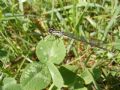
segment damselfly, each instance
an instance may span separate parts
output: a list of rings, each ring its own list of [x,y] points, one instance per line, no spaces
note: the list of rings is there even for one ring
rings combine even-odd
[[[50,28],[49,30],[49,34],[50,33],[56,36],[63,36],[73,39],[80,41],[86,44],[88,44],[95,47],[108,51],[110,51],[108,49],[103,47],[98,44],[94,43],[97,41],[92,41],[94,40],[90,41],[86,40],[85,37],[81,36],[80,37],[76,36],[71,33],[60,31],[55,30],[54,28]]]

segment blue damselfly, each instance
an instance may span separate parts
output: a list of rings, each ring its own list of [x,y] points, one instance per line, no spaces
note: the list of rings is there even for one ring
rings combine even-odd
[[[88,44],[95,47],[108,51],[110,51],[108,49],[101,46],[99,45],[101,44],[96,44],[96,41],[93,40],[89,41],[86,39],[84,38],[86,37],[80,36],[79,37],[74,35],[74,34],[62,31],[58,31],[53,28],[50,28],[49,30],[49,34],[50,33],[56,36],[64,36],[69,38],[74,39],[78,41],[80,41],[86,44]]]

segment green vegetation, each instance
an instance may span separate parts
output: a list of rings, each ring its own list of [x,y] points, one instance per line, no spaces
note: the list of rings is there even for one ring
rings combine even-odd
[[[120,88],[120,35],[120,0],[1,0],[0,3],[0,90],[62,90],[119,90]],[[49,28],[66,32],[71,33],[78,37],[82,36],[89,42],[97,43],[93,46],[83,42],[61,36],[56,36],[49,33]],[[99,46],[107,49],[106,50],[99,48]]]

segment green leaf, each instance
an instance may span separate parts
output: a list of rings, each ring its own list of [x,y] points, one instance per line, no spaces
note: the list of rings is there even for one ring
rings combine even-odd
[[[88,17],[85,18],[89,21],[89,22],[91,25],[92,26],[95,28],[97,28],[97,24],[96,23],[92,18]]]
[[[78,69],[74,66],[68,65],[64,66],[61,66],[59,70],[64,80],[65,84],[66,85],[71,86],[69,85],[73,84],[73,81],[74,83],[76,76],[76,72],[75,74],[76,70],[74,69]],[[74,72],[73,73],[73,71],[74,71]]]
[[[114,48],[120,50],[120,39],[116,39],[114,44]]]
[[[74,90],[88,90],[84,85],[82,80],[81,77],[78,76],[76,79],[76,81],[74,81]]]
[[[15,79],[13,78],[5,78],[3,81],[4,87],[3,85],[2,90],[24,90],[20,84],[17,84]]]
[[[8,54],[6,50],[0,48],[0,60],[4,65],[8,63],[9,61]]]
[[[56,38],[52,36],[48,36],[43,40],[41,40],[38,44],[36,48],[36,54],[38,58],[41,62],[46,63],[48,60],[52,62],[52,63],[59,64],[62,62],[65,56],[66,52],[64,44],[62,40],[60,39],[56,39]]]
[[[7,51],[0,49],[0,59],[1,59],[7,56]]]
[[[45,64],[37,63],[32,63],[26,67],[23,72],[20,79],[20,82],[23,86],[25,90],[40,90],[45,88],[50,84],[51,80],[51,76],[47,67]]]
[[[85,84],[90,84],[93,80],[93,78],[89,70],[89,69],[86,68],[82,74],[81,73],[81,78],[83,78],[85,82]]]
[[[55,65],[49,61],[47,64],[52,77],[53,83],[56,87],[61,88],[64,84],[63,78],[62,77],[59,71],[56,67],[57,66],[53,66]]]
[[[81,74],[81,78],[83,78],[85,82],[86,85],[92,83],[92,81],[94,85],[97,90],[99,89],[99,88],[95,80],[96,76],[94,79],[95,73],[93,72],[96,72],[91,69],[91,71],[89,68],[85,68],[84,72]],[[94,74],[93,75],[93,73],[94,73]]]
[[[110,16],[113,16],[111,17],[109,22],[108,23],[108,24],[105,29],[104,35],[102,40],[103,42],[106,38],[109,31],[113,29],[111,28],[115,25],[112,24],[116,23],[117,19],[116,17],[119,15],[120,11],[120,5],[118,5],[115,9],[114,14]]]
[[[82,88],[74,89],[75,90],[89,90],[85,87],[80,87]]]
[[[102,73],[100,68],[94,68],[93,70],[92,68],[92,73],[95,80],[99,79],[101,77],[101,73]]]
[[[0,10],[0,21],[3,17],[2,10]]]
[[[67,85],[68,86],[70,90],[87,90],[87,89],[84,85],[84,80],[79,76],[75,73],[77,71],[78,67],[69,65],[64,66],[60,67],[60,69],[59,69],[62,76],[64,80],[66,86]]]
[[[5,85],[10,84],[16,84],[16,80],[14,78],[8,77],[9,78],[5,78],[3,81],[3,82]]]

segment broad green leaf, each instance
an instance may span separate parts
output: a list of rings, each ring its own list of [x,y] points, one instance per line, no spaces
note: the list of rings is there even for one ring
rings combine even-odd
[[[3,81],[3,82],[5,85],[10,84],[16,84],[16,80],[14,78],[8,77],[9,78],[5,78]]]
[[[41,62],[46,63],[47,60],[48,62],[48,60],[52,62],[52,63],[59,64],[62,62],[65,56],[66,52],[64,44],[62,40],[61,39],[57,39],[53,36],[48,36],[43,40],[41,40],[38,44],[36,48],[36,54],[38,58],[40,61]]]
[[[69,64],[61,66],[75,73],[79,68],[79,66],[73,65],[67,65]]]
[[[26,67],[23,72],[20,79],[20,82],[23,86],[25,90],[41,90],[45,88],[50,84],[51,80],[51,76],[47,67],[45,64],[37,63],[32,63]]]
[[[81,77],[77,76],[79,77],[76,77],[76,81],[74,81],[74,90],[88,90],[84,85],[82,80]]]
[[[2,90],[24,90],[20,84],[17,84],[15,79],[13,78],[5,78],[3,81],[4,87],[3,85]]]
[[[96,80],[100,78],[102,73],[100,68],[95,68],[91,70],[94,78]]]
[[[54,67],[54,64],[49,61],[50,62],[47,62],[48,67],[52,77],[53,83],[54,85],[60,89],[64,84],[64,82],[62,77],[59,71],[55,65]]]
[[[75,74],[76,70],[74,69],[78,69],[74,66],[68,65],[64,66],[61,66],[59,70],[64,80],[65,85],[69,85],[68,86],[72,84],[73,84],[73,81],[74,83],[76,76],[76,72]]]
[[[94,86],[95,86],[95,88],[98,90],[99,88],[96,82],[94,77],[95,74],[93,74],[93,71],[90,71],[90,69],[86,68],[83,73],[81,74],[81,78],[83,78],[85,82],[85,84],[89,84],[93,82]],[[94,72],[95,72],[95,71]]]
[[[114,48],[120,50],[120,39],[116,39],[115,43],[114,44]]]
[[[90,70],[86,68],[81,75],[81,78],[83,78],[85,82],[85,84],[90,84],[93,80],[93,78],[90,71],[88,71]]]
[[[64,80],[66,86],[67,85],[68,86],[70,90],[87,90],[87,89],[84,85],[84,80],[79,76],[75,73],[77,71],[78,67],[69,65],[64,66],[60,67],[60,69],[59,70]]]

